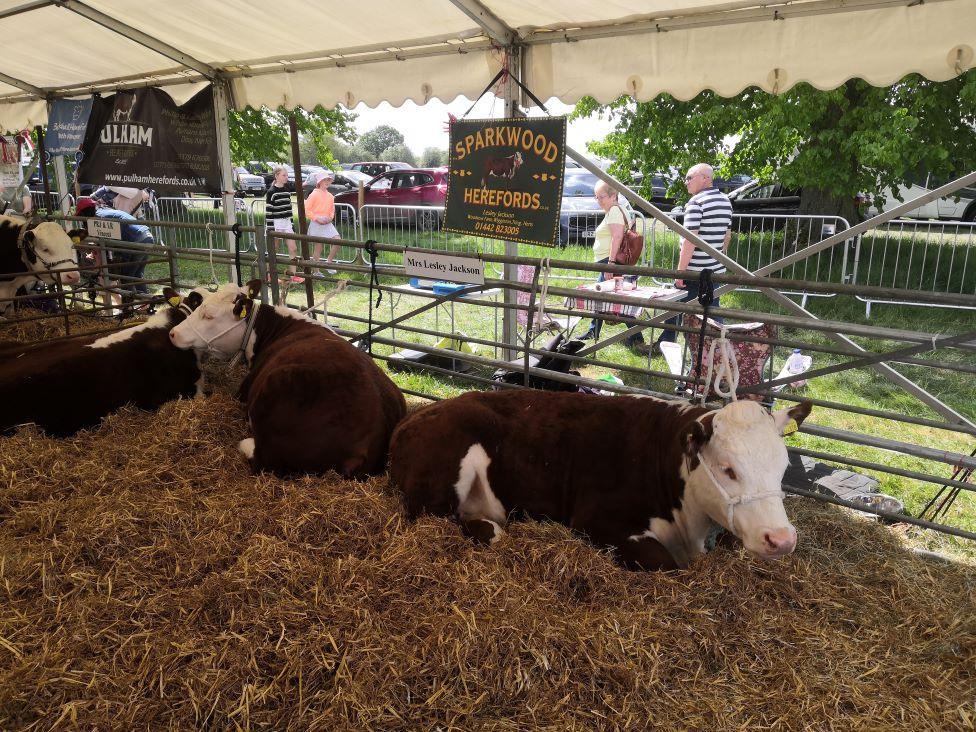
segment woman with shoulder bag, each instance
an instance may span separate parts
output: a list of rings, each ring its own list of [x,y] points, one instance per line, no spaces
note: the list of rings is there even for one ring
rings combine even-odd
[[[631,264],[635,263],[618,261],[626,234],[630,228],[632,223],[630,215],[619,201],[617,191],[604,181],[599,180],[594,188],[594,195],[605,215],[595,231],[593,248],[595,264]],[[626,342],[628,346],[644,354],[647,347],[640,332],[628,337]],[[581,338],[584,340],[598,340],[602,325],[602,320],[594,318],[587,333]],[[621,285],[625,282],[636,287],[637,275],[615,276]],[[602,271],[597,282],[602,282],[613,277]],[[634,252],[628,248],[628,254],[633,258]]]

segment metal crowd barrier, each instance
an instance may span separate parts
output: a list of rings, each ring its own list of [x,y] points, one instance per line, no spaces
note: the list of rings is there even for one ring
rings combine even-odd
[[[846,219],[836,216],[754,214],[733,213],[731,242],[726,254],[751,271],[755,271],[783,257],[801,252],[805,248],[851,226]],[[781,271],[782,278],[799,281],[844,283],[848,281],[848,263],[851,240],[846,240],[841,248],[833,247],[787,267]],[[664,226],[654,225],[649,232],[644,261],[647,265],[676,268],[680,249],[680,238]],[[800,297],[803,306],[810,297],[833,297],[834,293],[814,293],[808,290],[782,290],[783,294]],[[674,218],[680,222],[684,219],[682,214],[675,214]],[[742,286],[742,290],[755,290]]]
[[[971,222],[912,220],[901,219],[891,221],[859,237],[854,253],[852,282],[868,285],[886,286],[908,290],[919,290],[963,294],[976,294],[976,223]],[[857,299],[865,303],[866,316],[870,317],[873,304],[917,305],[927,307],[948,307],[971,309],[963,306],[932,303],[919,303],[912,300],[875,299],[858,295]]]

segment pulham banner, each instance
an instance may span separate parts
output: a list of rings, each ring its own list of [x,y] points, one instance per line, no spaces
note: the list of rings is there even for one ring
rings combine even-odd
[[[182,105],[177,105],[169,95],[156,87],[120,92],[108,97],[94,99],[82,148],[82,157],[77,179],[83,183],[154,189],[163,192],[200,191],[218,195],[221,190],[212,88],[208,86]]]

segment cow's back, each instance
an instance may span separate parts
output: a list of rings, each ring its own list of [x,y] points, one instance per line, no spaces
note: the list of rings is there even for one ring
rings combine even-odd
[[[316,472],[332,469],[347,475],[361,476],[380,473],[385,468],[390,437],[396,425],[405,413],[405,401],[396,386],[369,357],[330,331],[314,323],[297,322],[286,334],[260,349],[238,395],[246,401],[255,441],[254,466],[279,473]]]
[[[32,421],[49,433],[61,436],[95,425],[106,415],[129,403],[143,409],[155,409],[165,402],[181,396],[194,396],[200,375],[195,354],[174,348],[169,341],[167,328],[150,328],[133,334],[127,339],[105,348],[90,347],[95,338],[88,336],[76,339],[7,350],[0,354],[0,429],[5,431],[19,424]]]
[[[492,491],[509,512],[548,518],[572,525],[603,511],[628,511],[642,514],[645,527],[647,514],[665,515],[674,505],[674,485],[661,485],[677,473],[676,436],[681,426],[706,410],[677,406],[653,398],[613,397],[534,390],[509,390],[501,392],[473,392],[429,406],[410,414],[396,430],[391,447],[391,483],[403,494],[408,513],[452,513],[458,503],[452,489],[459,476],[460,462],[475,443],[479,443],[491,461],[487,472]]]

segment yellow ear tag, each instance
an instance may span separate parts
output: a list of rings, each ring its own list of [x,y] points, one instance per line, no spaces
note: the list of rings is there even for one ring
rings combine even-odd
[[[179,296],[172,296],[167,301],[171,306],[176,307],[180,304],[181,300]]]
[[[783,436],[787,436],[792,434],[798,431],[799,425],[795,419],[790,419],[783,429]]]
[[[78,236],[74,236],[70,238],[74,244],[80,244],[82,239]]]
[[[247,311],[246,307],[242,307],[242,309],[239,318],[243,320],[243,319],[247,317]]]

